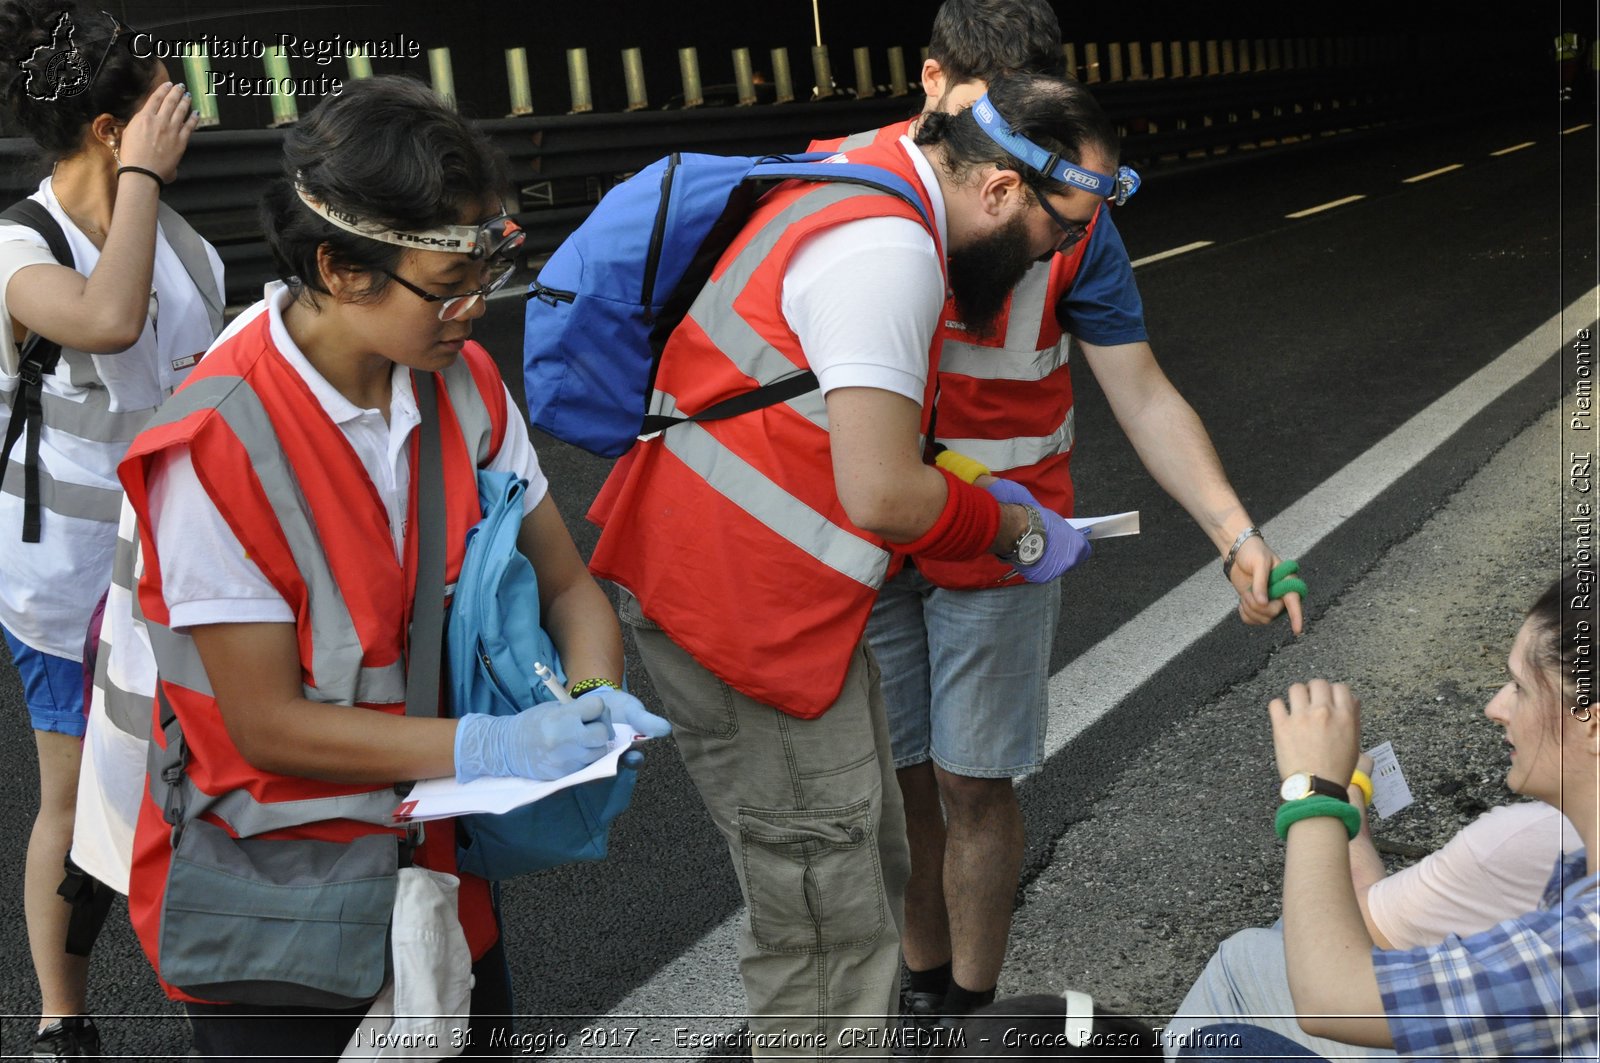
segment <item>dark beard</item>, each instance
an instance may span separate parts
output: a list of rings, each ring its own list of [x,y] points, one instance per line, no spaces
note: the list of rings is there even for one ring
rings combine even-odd
[[[952,252],[948,255],[949,281],[956,308],[969,333],[981,339],[991,335],[1010,294],[1036,260],[1030,249],[1023,214],[1019,215],[978,244]]]

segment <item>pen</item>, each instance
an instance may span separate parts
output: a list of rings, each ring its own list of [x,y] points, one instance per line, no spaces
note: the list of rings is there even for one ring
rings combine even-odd
[[[534,662],[533,670],[557,701],[569,703],[574,700],[560,683],[552,670],[541,662]]]
[[[560,683],[553,671],[541,662],[534,662],[533,667],[534,671],[558,702],[569,703],[575,701]],[[599,719],[604,724],[607,735],[614,734],[610,712],[608,708],[603,707]]]

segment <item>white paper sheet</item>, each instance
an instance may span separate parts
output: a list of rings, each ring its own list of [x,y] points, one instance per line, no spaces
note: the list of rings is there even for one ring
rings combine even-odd
[[[395,822],[420,822],[476,812],[503,813],[537,800],[570,786],[616,775],[620,756],[636,741],[645,737],[633,733],[632,729],[613,724],[613,737],[606,754],[583,769],[555,780],[542,781],[513,777],[482,777],[461,784],[451,777],[418,781],[405,800],[401,801],[394,812]]]
[[[1138,510],[1111,515],[1094,517],[1079,517],[1067,518],[1071,525],[1084,533],[1086,538],[1092,540],[1140,534],[1140,515]]]
[[[1408,806],[1414,799],[1405,780],[1391,742],[1386,741],[1366,752],[1374,761],[1371,777],[1373,788],[1373,811],[1381,818],[1386,818]]]

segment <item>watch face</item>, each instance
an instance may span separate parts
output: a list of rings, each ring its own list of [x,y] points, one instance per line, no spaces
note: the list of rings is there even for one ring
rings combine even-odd
[[[1311,790],[1310,774],[1302,772],[1293,774],[1284,780],[1280,788],[1280,795],[1283,800],[1288,801],[1298,800],[1307,796]]]
[[[1045,546],[1044,536],[1037,532],[1031,531],[1023,536],[1017,545],[1017,555],[1018,563],[1024,566],[1030,565],[1040,560],[1044,554]]]

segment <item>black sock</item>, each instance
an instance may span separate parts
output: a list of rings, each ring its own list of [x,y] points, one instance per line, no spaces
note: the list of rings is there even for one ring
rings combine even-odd
[[[974,991],[966,989],[952,979],[945,997],[944,1006],[946,1013],[954,1015],[966,1014],[993,1002],[996,995],[995,987],[982,991]]]
[[[952,965],[949,961],[937,967],[926,971],[909,970],[909,987],[911,992],[944,995],[953,986],[952,975]]]

